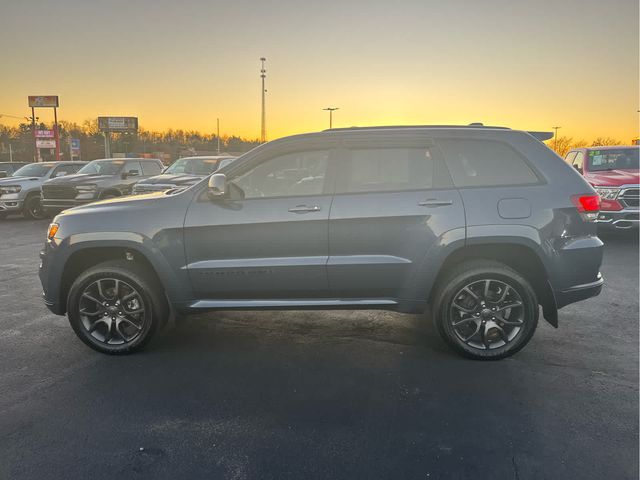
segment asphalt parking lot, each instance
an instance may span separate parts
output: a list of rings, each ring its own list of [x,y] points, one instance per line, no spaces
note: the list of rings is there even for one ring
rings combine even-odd
[[[202,315],[164,332],[145,352],[127,357],[109,357],[92,351],[77,340],[65,318],[50,314],[41,301],[36,267],[47,223],[8,219],[0,224],[0,479],[83,478],[221,478],[242,479],[373,478],[638,479],[638,243],[633,235],[606,235],[603,273],[607,282],[601,296],[561,310],[559,331],[542,322],[529,346],[513,358],[498,362],[481,363],[462,359],[447,350],[424,317],[372,311],[338,312],[237,312]]]

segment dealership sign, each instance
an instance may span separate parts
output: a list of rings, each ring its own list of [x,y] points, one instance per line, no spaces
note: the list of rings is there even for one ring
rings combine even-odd
[[[56,143],[55,139],[37,139],[36,142],[36,147],[39,148],[47,148],[52,149],[56,148]]]
[[[98,127],[100,131],[107,132],[137,132],[138,128],[138,117],[98,117]]]
[[[28,96],[29,107],[59,107],[59,101],[58,96]]]
[[[36,138],[54,138],[55,134],[53,130],[36,130],[35,134]]]

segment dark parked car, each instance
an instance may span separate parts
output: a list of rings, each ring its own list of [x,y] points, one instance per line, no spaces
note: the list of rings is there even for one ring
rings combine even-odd
[[[640,146],[605,146],[573,149],[565,155],[565,160],[584,176],[587,181],[595,188],[601,198],[601,209],[597,221],[599,227],[603,228],[626,229],[637,228],[640,223],[640,209],[639,205],[640,195]]]
[[[0,178],[4,178],[13,175],[14,172],[20,168],[28,164],[27,162],[0,162]]]
[[[187,157],[178,159],[161,174],[153,177],[142,180],[136,183],[133,188],[133,193],[136,194],[160,191],[164,191],[178,187],[187,187],[195,184],[218,169],[233,161],[237,157],[223,156],[202,156],[200,157]]]
[[[40,276],[46,305],[56,314],[66,314],[79,339],[100,352],[123,354],[142,348],[166,320],[170,310],[181,313],[220,309],[273,309],[379,308],[415,313],[429,310],[441,336],[456,352],[478,359],[499,359],[519,351],[530,339],[536,329],[540,305],[546,321],[558,327],[558,308],[599,294],[604,281],[599,272],[604,248],[595,231],[600,198],[582,177],[540,141],[550,135],[475,125],[467,127],[391,127],[339,129],[284,138],[260,146],[192,188],[105,201],[60,214],[52,222],[41,258]]]
[[[77,174],[50,180],[42,184],[42,205],[46,211],[56,211],[100,200],[128,195],[132,192],[133,185],[142,178],[158,175],[163,169],[161,161],[156,159],[128,158],[126,159],[109,159],[93,160],[79,170]]]
[[[10,214],[21,214],[28,219],[41,219],[46,217],[41,202],[41,187],[43,183],[50,179],[64,176],[75,173],[84,166],[86,162],[73,162],[56,161],[27,164],[14,172],[12,176],[0,179],[0,219]]]

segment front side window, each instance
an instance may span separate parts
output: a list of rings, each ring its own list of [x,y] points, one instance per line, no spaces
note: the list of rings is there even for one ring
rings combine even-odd
[[[246,199],[257,198],[319,195],[323,193],[329,155],[329,151],[324,150],[290,153],[272,158],[231,180],[236,185],[243,190]]]
[[[491,140],[453,139],[440,139],[437,144],[443,152],[446,164],[457,187],[493,186],[523,185],[539,183],[539,179],[527,163],[522,155],[505,143]]]
[[[584,152],[577,152],[572,164],[575,169],[581,172],[583,171],[584,157],[585,157]]]
[[[622,148],[618,149],[589,150],[589,154],[588,167],[589,171],[624,170],[636,170],[640,168],[639,161],[639,148]]]
[[[184,158],[178,160],[171,165],[165,172],[171,174],[183,174],[206,175],[213,173],[218,167],[219,159],[196,159]]]
[[[13,176],[18,177],[22,176],[27,177],[43,177],[51,170],[52,166],[51,164],[37,164],[35,163],[26,165],[20,168],[13,173]]]
[[[348,157],[344,164],[340,166],[340,172],[338,176],[338,192],[343,193],[374,192],[383,192],[427,189],[432,187],[433,181],[433,163],[431,152],[428,148],[379,148],[375,149],[353,149],[348,152]]]
[[[143,174],[147,176],[155,175],[159,175],[162,171],[162,168],[159,163],[158,163],[154,161],[145,161],[141,162],[143,170]]]
[[[119,173],[125,163],[125,160],[98,160],[90,162],[78,171],[79,174],[87,174],[110,175],[115,175]]]

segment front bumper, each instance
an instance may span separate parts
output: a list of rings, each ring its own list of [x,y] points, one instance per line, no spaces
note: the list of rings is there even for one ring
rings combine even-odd
[[[639,227],[640,221],[640,210],[627,208],[619,211],[600,211],[596,222],[599,228],[606,228],[626,230]]]
[[[96,201],[97,199],[94,198],[90,199],[63,199],[47,198],[43,198],[42,202],[42,206],[46,211],[47,209],[54,210],[61,210],[83,205]]]
[[[23,206],[23,201],[20,199],[8,199],[0,198],[0,212],[18,212],[22,210]]]

